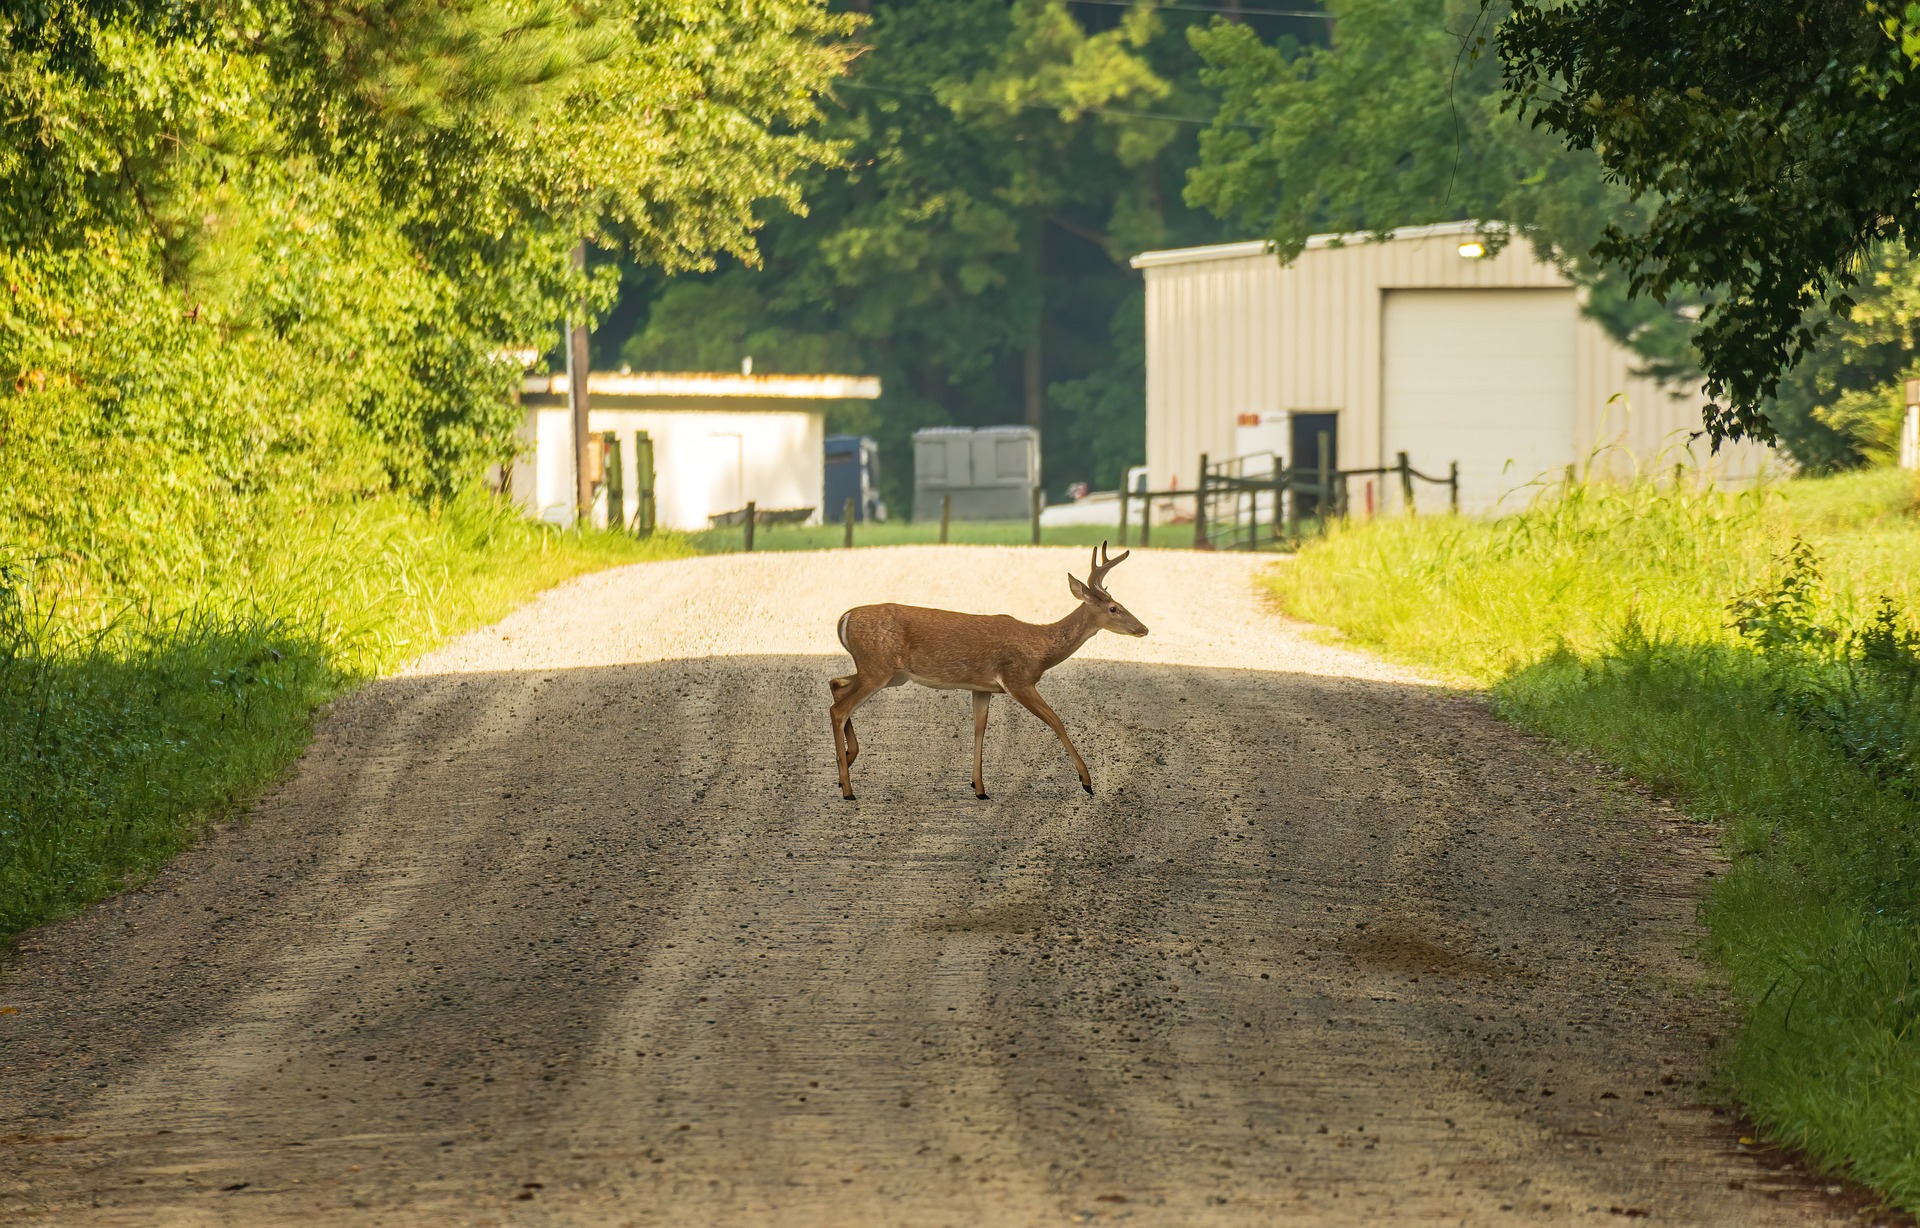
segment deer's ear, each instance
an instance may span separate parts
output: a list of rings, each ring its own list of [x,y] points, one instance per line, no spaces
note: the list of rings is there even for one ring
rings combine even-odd
[[[1087,586],[1077,578],[1069,574],[1069,584],[1071,593],[1077,598],[1083,600],[1091,599],[1091,593]]]

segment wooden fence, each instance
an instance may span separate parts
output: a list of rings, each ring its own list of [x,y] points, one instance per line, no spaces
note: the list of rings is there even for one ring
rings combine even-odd
[[[1257,549],[1269,542],[1298,541],[1304,529],[1322,530],[1327,522],[1350,514],[1349,488],[1353,478],[1393,476],[1397,480],[1405,509],[1415,509],[1415,482],[1447,487],[1450,511],[1459,511],[1459,465],[1452,461],[1445,477],[1429,475],[1412,467],[1407,452],[1398,453],[1395,465],[1375,468],[1337,469],[1331,462],[1330,437],[1322,432],[1317,462],[1313,467],[1287,466],[1280,457],[1263,454],[1215,463],[1205,453],[1199,457],[1199,482],[1190,490],[1120,491],[1118,532],[1120,545],[1128,545],[1137,509],[1139,545],[1151,546],[1155,502],[1192,502],[1192,544],[1199,549]],[[1247,476],[1248,461],[1268,460],[1267,469]]]

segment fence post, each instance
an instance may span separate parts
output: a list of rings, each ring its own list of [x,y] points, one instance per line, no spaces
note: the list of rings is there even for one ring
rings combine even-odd
[[[951,493],[943,493],[939,540],[940,544],[947,544],[949,537],[949,528],[951,516]]]
[[[856,507],[856,497],[848,496],[845,501],[843,514],[844,528],[844,546],[851,549],[854,544],[854,522]]]
[[[1196,507],[1194,522],[1194,549],[1207,549],[1207,509],[1206,505],[1209,461],[1208,454],[1202,453],[1199,458],[1198,481],[1195,490]]]
[[[755,501],[748,501],[745,506],[744,513],[744,548],[746,552],[752,552],[755,547],[755,540],[757,513]]]
[[[1144,492],[1141,501],[1141,520],[1140,540],[1143,548],[1150,547],[1151,511],[1151,491]]]
[[[1397,466],[1400,485],[1403,498],[1403,508],[1407,514],[1415,514],[1416,510],[1414,497],[1412,473],[1408,453],[1400,450],[1397,454]]]
[[[635,434],[636,472],[636,484],[638,495],[638,507],[635,518],[635,531],[642,536],[652,535],[656,527],[656,504],[653,442],[647,432],[638,430]]]
[[[1331,472],[1331,434],[1321,430],[1317,435],[1317,494],[1316,508],[1323,532],[1333,506],[1333,496]]]
[[[1130,511],[1129,506],[1129,491],[1124,474],[1119,493],[1119,511],[1118,542],[1123,548],[1127,546],[1128,540]]]
[[[1286,472],[1280,458],[1276,457],[1273,486],[1273,537],[1277,542],[1282,538],[1284,497],[1286,486]]]
[[[1449,487],[1450,511],[1457,514],[1459,510],[1459,464],[1457,460],[1450,463],[1448,483]]]
[[[1247,550],[1254,551],[1258,549],[1259,527],[1259,513],[1258,502],[1259,492],[1255,489],[1248,489],[1249,522],[1247,542]]]
[[[1031,544],[1038,546],[1041,541],[1041,513],[1044,503],[1044,491],[1042,487],[1034,486],[1031,493]]]

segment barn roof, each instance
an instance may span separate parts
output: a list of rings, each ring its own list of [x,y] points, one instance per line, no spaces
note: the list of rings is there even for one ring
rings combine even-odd
[[[1244,258],[1266,254],[1272,247],[1266,239],[1243,242],[1144,252],[1132,258],[1130,264],[1135,269],[1226,259]],[[1466,236],[1480,234],[1485,223],[1470,220],[1398,228],[1387,233],[1385,241],[1405,240],[1452,236]],[[1322,234],[1309,237],[1304,246],[1306,250],[1383,241],[1375,232],[1362,231],[1339,234]]]

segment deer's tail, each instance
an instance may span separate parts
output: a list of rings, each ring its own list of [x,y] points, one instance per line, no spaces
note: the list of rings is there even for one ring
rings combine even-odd
[[[839,641],[846,650],[851,651],[848,639],[848,624],[853,611],[849,610],[840,616],[836,628]]]

